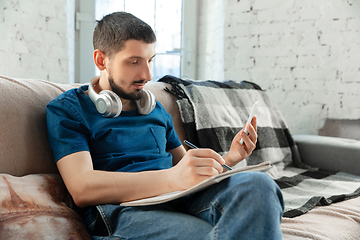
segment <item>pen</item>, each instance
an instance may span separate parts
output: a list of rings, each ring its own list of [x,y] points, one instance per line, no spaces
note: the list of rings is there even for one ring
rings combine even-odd
[[[184,140],[184,144],[193,149],[198,149],[198,147],[186,140]],[[224,164],[221,166],[228,170],[231,171],[229,170],[233,170],[232,168],[225,164]]]

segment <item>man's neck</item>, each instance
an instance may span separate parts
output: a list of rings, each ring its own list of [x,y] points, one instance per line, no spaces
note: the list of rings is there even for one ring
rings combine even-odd
[[[135,109],[135,102],[131,100],[127,100],[120,98],[122,102],[122,111],[130,111]]]

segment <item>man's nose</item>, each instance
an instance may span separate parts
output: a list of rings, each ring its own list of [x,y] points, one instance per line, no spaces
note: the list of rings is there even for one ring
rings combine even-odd
[[[141,78],[145,80],[150,81],[152,79],[151,68],[151,63],[146,63],[148,64],[145,64],[141,70]]]

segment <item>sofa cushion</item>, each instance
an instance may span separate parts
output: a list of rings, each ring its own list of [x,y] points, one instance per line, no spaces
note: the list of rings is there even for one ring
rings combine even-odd
[[[360,198],[353,199],[337,203],[325,207],[321,206],[317,206],[306,214],[295,218],[283,218],[282,221],[281,227],[283,234],[283,240],[305,240],[314,239],[318,240],[341,239],[355,240],[360,239]]]
[[[20,177],[16,177],[6,174],[0,174],[0,239],[54,239],[91,239],[80,217],[70,207],[72,203],[71,199],[58,174],[37,174]]]
[[[3,76],[0,76],[0,94],[1,98],[0,105],[0,124],[0,173],[5,173],[17,176],[22,176],[31,173],[56,173],[56,168],[52,158],[51,149],[47,140],[45,116],[46,106],[48,102],[66,90],[75,87],[71,85],[50,83],[46,81],[27,79],[16,79]]]

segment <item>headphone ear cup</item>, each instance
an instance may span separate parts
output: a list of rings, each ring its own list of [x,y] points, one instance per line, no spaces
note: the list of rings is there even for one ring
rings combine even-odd
[[[155,95],[151,92],[147,90],[143,90],[143,93],[141,99],[136,101],[138,112],[143,115],[147,115],[153,111],[156,105],[156,100]]]
[[[100,92],[95,104],[97,109],[99,113],[101,113],[103,117],[118,117],[120,114],[122,110],[122,103],[120,99],[114,92],[108,90],[104,90]]]

